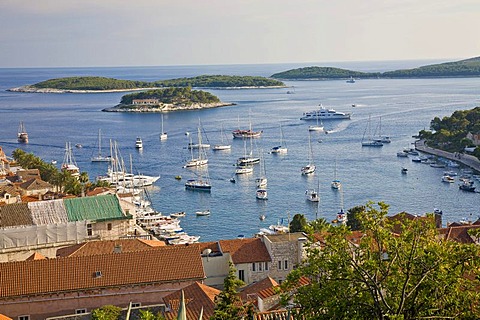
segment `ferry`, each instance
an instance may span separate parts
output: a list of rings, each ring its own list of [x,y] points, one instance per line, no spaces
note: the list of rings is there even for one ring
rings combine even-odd
[[[336,111],[333,109],[329,109],[325,108],[321,103],[320,106],[319,110],[315,110],[303,113],[303,116],[299,119],[304,120],[325,120],[346,119],[350,119],[351,117],[351,113],[347,113]]]

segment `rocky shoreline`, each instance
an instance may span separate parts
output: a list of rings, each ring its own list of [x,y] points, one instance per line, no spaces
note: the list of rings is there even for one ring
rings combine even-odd
[[[236,105],[234,103],[216,102],[218,103],[197,103],[177,105],[173,104],[146,105],[129,105],[119,104],[114,107],[102,109],[103,112],[114,112],[137,113],[159,113],[179,111],[185,111],[200,110],[205,109]]]

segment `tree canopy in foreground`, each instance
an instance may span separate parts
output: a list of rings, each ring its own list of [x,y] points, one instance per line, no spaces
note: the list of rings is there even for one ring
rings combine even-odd
[[[287,297],[305,319],[478,319],[480,315],[479,271],[480,263],[480,250],[476,244],[467,245],[441,239],[438,235],[433,216],[423,219],[393,221],[386,218],[388,207],[385,203],[368,203],[361,212],[356,212],[356,217],[359,221],[360,231],[351,231],[346,225],[329,227],[327,232],[317,234],[316,241],[311,241],[307,248],[307,257],[303,264],[291,273],[283,285],[285,289],[293,289],[301,276],[306,277],[311,281],[309,285],[298,288],[292,296]],[[398,233],[393,233],[394,226]],[[311,233],[310,240],[315,239]]]

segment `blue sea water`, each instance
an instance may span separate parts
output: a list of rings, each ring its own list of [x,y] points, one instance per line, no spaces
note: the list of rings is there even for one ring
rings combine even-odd
[[[115,139],[127,164],[131,155],[134,171],[162,177],[154,187],[148,189],[154,208],[165,214],[186,210],[187,216],[182,219],[182,226],[189,234],[200,235],[202,241],[233,238],[240,234],[251,236],[261,228],[287,220],[297,213],[304,213],[309,220],[319,216],[331,221],[341,207],[346,209],[372,201],[382,201],[390,205],[391,215],[403,211],[422,215],[436,208],[443,210],[444,223],[465,218],[476,219],[480,214],[480,194],[464,192],[458,189],[458,184],[441,183],[442,169],[412,162],[410,158],[397,158],[396,152],[412,145],[412,136],[428,126],[433,117],[449,116],[456,110],[467,110],[479,105],[480,78],[422,79],[358,79],[353,85],[342,81],[285,81],[290,88],[269,89],[207,90],[226,102],[234,102],[234,106],[205,110],[164,114],[164,127],[169,140],[159,141],[161,114],[129,114],[100,112],[104,108],[116,105],[124,93],[62,94],[14,93],[6,89],[49,79],[70,76],[90,75],[149,81],[207,74],[252,75],[269,76],[274,73],[312,64],[273,64],[268,65],[243,65],[89,68],[52,68],[0,69],[0,145],[9,156],[17,147],[36,154],[46,161],[55,160],[62,163],[66,142],[83,144],[83,148],[72,150],[81,171],[87,171],[91,179],[106,173],[107,163],[91,163],[90,158],[96,151],[98,129],[102,129],[104,152],[108,153],[108,139]],[[209,163],[208,167],[213,186],[211,193],[193,192],[184,189],[184,180],[194,177],[196,171],[182,168],[190,154],[186,147],[189,141],[186,132],[196,133],[200,119],[205,132],[204,138],[212,144],[220,142],[220,130],[223,125],[231,140],[230,130],[252,126],[256,130],[263,130],[263,136],[253,142],[254,152],[262,154],[268,179],[268,201],[260,201],[255,198],[255,179],[260,173],[260,166],[256,166],[253,174],[237,177],[237,183],[230,183],[236,159],[244,154],[244,141],[232,139],[232,151],[208,152]],[[312,146],[317,172],[308,178],[300,174],[300,168],[308,163],[308,123],[299,119],[303,112],[315,109],[320,103],[342,112],[354,112],[351,120],[330,121],[323,123],[330,134],[312,133]],[[332,65],[362,71],[381,71],[412,67],[429,64],[425,61],[340,62]],[[393,142],[381,148],[362,148],[361,142],[370,117],[373,129],[381,122],[382,134],[390,136]],[[281,125],[289,151],[287,155],[274,155],[267,152],[280,141]],[[16,134],[20,120],[24,122],[31,142],[25,146],[17,143]],[[305,200],[304,190],[317,187],[319,182],[321,202],[318,206]],[[330,188],[336,162],[337,174],[343,185],[342,192]],[[134,149],[136,136],[142,137],[144,146],[142,152]],[[211,209],[211,216],[196,217],[195,210]],[[408,175],[401,175],[401,167],[408,167]],[[176,175],[183,176],[182,182],[175,179]],[[261,214],[267,216],[263,222],[259,218]]]

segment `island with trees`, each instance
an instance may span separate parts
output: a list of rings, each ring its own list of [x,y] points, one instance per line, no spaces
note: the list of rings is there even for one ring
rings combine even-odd
[[[419,132],[419,138],[425,140],[425,142],[429,147],[442,150],[449,152],[464,152],[465,148],[471,148],[473,155],[480,159],[480,146],[475,146],[473,139],[480,135],[480,107],[469,110],[463,110],[456,111],[449,117],[443,117],[441,120],[439,117],[435,117],[430,124],[430,130],[423,130]]]
[[[208,92],[199,90],[193,90],[189,87],[177,88],[170,87],[166,88],[150,90],[127,94],[122,97],[120,104],[114,107],[101,110],[107,112],[165,112],[185,110],[194,110],[219,107],[233,105],[233,103],[227,103],[223,102],[216,96]]]
[[[10,89],[7,91],[21,92],[60,93],[83,93],[106,92],[143,90],[156,88],[175,87],[183,88],[186,87],[228,89],[233,88],[237,89],[248,88],[274,88],[285,87],[284,83],[278,80],[263,77],[253,76],[203,75],[202,75],[197,77],[162,80],[151,82],[127,80],[121,80],[112,78],[88,76],[80,77],[69,77],[46,80],[35,84]]]
[[[411,69],[406,69],[384,72],[361,72],[331,67],[321,67],[315,66],[293,69],[273,74],[270,78],[285,80],[324,80],[356,78],[430,78],[453,77],[480,77],[480,57],[473,58],[457,61],[423,66]]]

